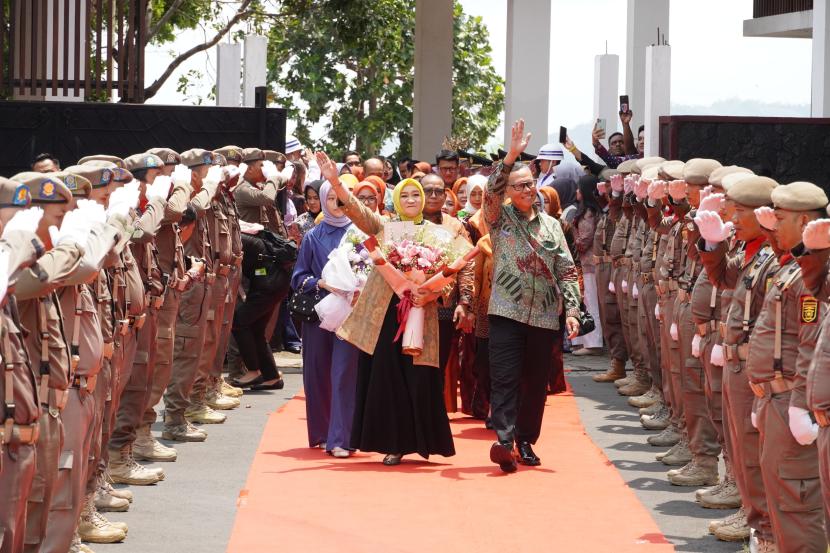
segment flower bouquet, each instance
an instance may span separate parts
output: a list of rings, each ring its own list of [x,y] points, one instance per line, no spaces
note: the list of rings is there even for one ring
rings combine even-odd
[[[314,306],[322,329],[334,332],[340,327],[352,311],[355,297],[363,290],[373,266],[369,253],[363,244],[367,236],[352,225],[341,240],[340,245],[329,254],[328,260],[321,273],[321,277],[329,286],[338,291],[329,294]]]
[[[438,293],[453,282],[455,274],[477,255],[477,251],[466,240],[452,237],[447,231],[438,227],[426,226],[418,229],[410,236],[395,236],[396,232],[384,232],[385,236],[394,237],[380,245],[376,237],[370,237],[363,244],[367,249],[377,271],[381,274],[400,299],[397,316],[399,327],[395,340],[402,339],[402,352],[416,357],[423,352],[423,333],[425,317],[424,309],[413,305],[411,297],[414,292]],[[398,223],[386,223],[391,226]]]

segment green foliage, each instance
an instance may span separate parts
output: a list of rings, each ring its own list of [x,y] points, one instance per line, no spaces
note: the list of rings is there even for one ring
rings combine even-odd
[[[213,0],[185,0],[171,16],[167,23],[159,28],[158,32],[151,38],[151,43],[159,45],[175,40],[178,31],[198,28],[202,22],[209,22],[217,20],[221,13],[222,8],[220,3]],[[150,0],[148,8],[151,14],[151,29],[178,0]]]

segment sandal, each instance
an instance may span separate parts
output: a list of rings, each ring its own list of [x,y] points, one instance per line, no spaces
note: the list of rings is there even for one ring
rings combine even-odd
[[[383,460],[383,465],[388,466],[395,466],[400,464],[402,459],[402,454],[387,454]]]

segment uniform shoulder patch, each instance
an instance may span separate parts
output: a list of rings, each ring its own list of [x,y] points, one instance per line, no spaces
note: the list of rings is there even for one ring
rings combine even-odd
[[[800,319],[802,324],[815,324],[819,319],[819,314],[820,306],[818,301],[814,296],[804,295],[800,299]]]

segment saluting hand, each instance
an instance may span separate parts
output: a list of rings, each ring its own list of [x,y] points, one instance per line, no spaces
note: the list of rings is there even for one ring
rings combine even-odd
[[[687,183],[683,180],[672,180],[668,185],[668,192],[672,199],[676,202],[681,201],[686,198],[687,192]]]
[[[830,248],[830,219],[818,219],[807,224],[803,232],[802,237],[803,243],[806,248],[812,250],[817,250]]]
[[[754,210],[756,218],[762,227],[767,230],[773,231],[777,228],[778,224],[774,209],[767,206],[763,206]]]

